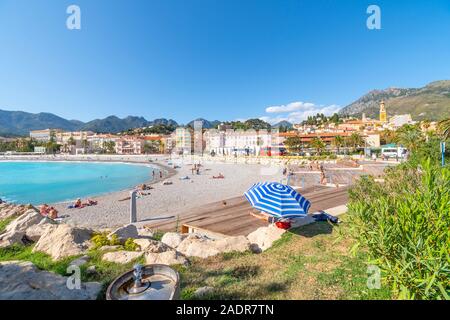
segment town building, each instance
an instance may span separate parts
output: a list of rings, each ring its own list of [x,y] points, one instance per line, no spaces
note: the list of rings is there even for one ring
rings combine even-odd
[[[279,145],[276,133],[270,133],[265,130],[261,130],[257,131],[253,130],[235,130],[229,129],[224,131],[222,130],[211,129],[206,131],[204,135],[205,143],[205,151],[210,154],[212,153],[220,155],[258,155],[265,150],[271,150],[271,148],[277,148]]]
[[[380,106],[379,117],[379,121],[382,123],[387,123],[387,113],[384,101],[381,101]]]
[[[57,134],[63,132],[63,130],[59,129],[45,129],[43,130],[36,130],[30,131],[30,138],[40,142],[48,142],[50,141],[52,137],[56,137]]]
[[[145,139],[138,137],[120,137],[120,138],[116,140],[115,148],[117,154],[122,154],[137,155],[145,153],[144,152]]]
[[[389,123],[389,127],[395,130],[407,124],[412,124],[416,123],[412,120],[412,118],[410,114],[406,114],[402,115],[396,115],[390,118]]]

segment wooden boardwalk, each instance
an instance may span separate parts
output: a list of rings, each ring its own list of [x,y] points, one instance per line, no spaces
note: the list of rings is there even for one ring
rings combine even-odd
[[[191,210],[180,216],[178,220],[175,218],[154,221],[145,225],[146,228],[168,232],[169,231],[175,231],[178,225],[180,229],[185,226],[182,232],[187,232],[189,229],[201,231],[214,235],[222,236],[225,235],[230,236],[247,235],[260,227],[268,225],[264,222],[248,214],[253,209],[244,196],[242,196],[222,201],[213,203]],[[311,201],[312,205],[310,211],[313,212],[347,204],[348,198],[348,187],[338,188],[332,188],[321,186],[315,186],[302,190],[298,190],[301,194]]]

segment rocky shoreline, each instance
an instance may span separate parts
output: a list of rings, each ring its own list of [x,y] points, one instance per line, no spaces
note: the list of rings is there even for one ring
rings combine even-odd
[[[28,246],[33,245],[32,253],[43,252],[56,261],[70,257],[81,257],[70,264],[79,267],[90,260],[86,254],[91,250],[98,250],[102,256],[102,260],[119,264],[127,264],[139,259],[144,259],[146,264],[189,265],[191,258],[206,258],[227,252],[243,252],[247,251],[257,253],[265,250],[271,246],[273,242],[279,239],[285,231],[272,226],[262,227],[248,236],[226,237],[214,239],[202,234],[182,234],[174,232],[165,233],[158,241],[152,231],[144,228],[138,228],[132,224],[125,225],[114,230],[84,228],[56,222],[51,219],[42,216],[36,208],[30,205],[17,205],[2,203],[0,207],[0,220],[11,219],[5,229],[0,235],[0,248],[6,248],[16,245]],[[66,282],[67,278],[47,271],[40,271],[31,262],[23,261],[5,261],[0,263],[0,299],[96,299],[103,286],[98,282],[86,283],[78,290],[72,291],[67,289]],[[116,241],[117,245],[104,245],[97,247],[93,235],[107,234],[107,239]],[[135,250],[127,250],[126,246],[132,242]],[[20,274],[22,277],[11,277],[11,274]],[[42,295],[35,295],[38,290]]]

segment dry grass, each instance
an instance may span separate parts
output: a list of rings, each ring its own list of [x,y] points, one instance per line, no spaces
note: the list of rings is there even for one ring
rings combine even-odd
[[[367,274],[364,256],[353,256],[349,254],[353,239],[348,238],[345,223],[336,228],[327,223],[316,223],[287,233],[270,249],[259,255],[248,253],[241,254],[235,253],[194,261],[191,266],[179,268],[182,279],[182,296],[186,299],[191,299],[195,290],[200,287],[209,286],[216,288],[208,298],[213,299],[390,299],[388,289],[374,290],[368,290],[366,286]]]

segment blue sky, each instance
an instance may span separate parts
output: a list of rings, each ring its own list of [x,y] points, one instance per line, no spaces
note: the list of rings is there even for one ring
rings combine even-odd
[[[450,0],[421,1],[417,0],[199,0],[70,0],[44,0],[38,1],[16,0],[0,0],[0,109],[34,112],[52,112],[70,119],[89,120],[114,114],[118,116],[137,115],[149,119],[165,117],[184,123],[198,117],[209,119],[229,120],[262,117],[266,119],[299,119],[317,111],[332,112],[350,103],[372,89],[394,86],[405,87],[419,87],[435,80],[450,79]],[[368,30],[366,26],[366,9],[371,4],[378,4],[382,11],[382,30]],[[66,8],[72,4],[80,5],[82,29],[70,31],[66,27]]]

